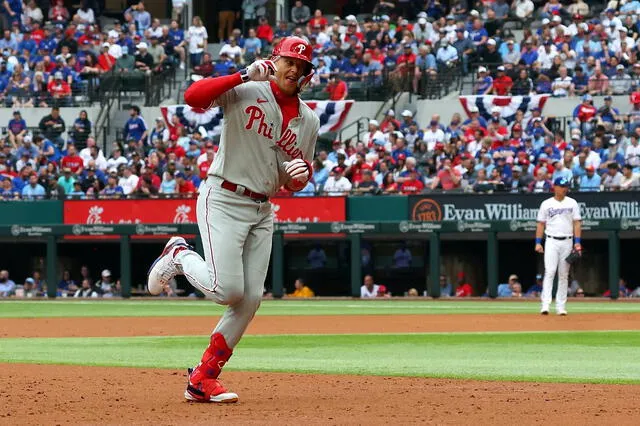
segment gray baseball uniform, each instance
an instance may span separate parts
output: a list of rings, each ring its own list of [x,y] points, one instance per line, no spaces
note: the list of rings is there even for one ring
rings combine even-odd
[[[299,117],[291,119],[286,130],[282,131],[282,114],[268,82],[248,82],[226,92],[214,102],[224,108],[224,121],[219,150],[208,173],[208,178],[198,197],[197,206],[197,219],[204,249],[205,259],[191,250],[180,251],[175,257],[175,263],[191,284],[219,304],[230,305],[213,332],[222,334],[231,349],[237,344],[260,304],[270,257],[273,227],[273,217],[269,200],[255,200],[243,194],[245,188],[255,193],[271,196],[288,180],[282,163],[298,158],[310,161],[313,157],[319,125],[319,118],[304,102],[300,102]],[[224,180],[239,186],[235,193],[221,186]]]

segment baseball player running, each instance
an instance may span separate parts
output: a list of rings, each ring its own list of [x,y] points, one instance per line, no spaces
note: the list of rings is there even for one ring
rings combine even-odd
[[[541,315],[548,315],[552,297],[553,279],[558,271],[558,287],[556,295],[556,313],[563,316],[567,314],[566,306],[568,285],[569,264],[566,259],[574,249],[581,253],[581,220],[580,209],[575,199],[567,196],[569,181],[562,176],[554,180],[554,196],[542,202],[538,214],[535,247],[535,252],[544,253],[544,265],[545,269],[541,299]],[[547,236],[543,249],[542,242],[543,234]]]
[[[157,296],[174,276],[182,273],[192,285],[219,304],[229,306],[212,333],[209,344],[197,366],[190,370],[185,398],[192,401],[225,403],[238,401],[237,394],[228,392],[217,379],[260,304],[269,262],[272,241],[273,217],[269,198],[282,186],[292,191],[298,191],[305,187],[312,174],[309,162],[313,157],[319,126],[319,118],[297,95],[311,79],[314,71],[311,62],[312,47],[302,38],[287,37],[274,48],[271,60],[257,60],[244,70],[232,75],[198,80],[184,93],[185,100],[191,107],[206,109],[216,105],[224,108],[224,122],[219,150],[208,172],[208,177],[197,201],[197,219],[205,255],[205,260],[189,247],[182,237],[172,237],[149,270],[148,291]]]

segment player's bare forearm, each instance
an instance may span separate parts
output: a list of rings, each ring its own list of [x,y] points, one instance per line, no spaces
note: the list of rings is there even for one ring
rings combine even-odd
[[[194,108],[206,109],[210,108],[217,98],[226,92],[243,83],[240,73],[235,73],[230,75],[212,78],[206,78],[195,82],[185,91],[184,96],[185,102],[190,106]]]
[[[544,253],[544,249],[542,245],[542,239],[544,232],[545,227],[545,223],[541,222],[538,222],[537,225],[536,229],[535,248],[535,252],[540,253]]]
[[[574,220],[573,224],[574,232],[574,238],[581,238],[581,221],[579,220]]]

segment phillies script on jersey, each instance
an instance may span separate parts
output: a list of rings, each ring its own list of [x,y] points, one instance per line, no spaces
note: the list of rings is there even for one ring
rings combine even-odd
[[[255,105],[246,107],[245,112],[248,116],[248,120],[245,128],[248,130],[255,130],[257,134],[262,136],[270,140],[274,140],[273,131],[273,123],[266,124],[265,120],[266,114],[261,108]],[[275,141],[276,145],[282,149],[282,151],[294,158],[303,159],[303,153],[296,145],[297,135],[289,128],[287,128],[278,140]]]

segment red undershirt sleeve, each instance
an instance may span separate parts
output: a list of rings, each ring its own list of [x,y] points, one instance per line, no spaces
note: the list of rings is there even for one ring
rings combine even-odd
[[[193,108],[207,109],[211,107],[214,101],[224,93],[243,83],[240,73],[236,73],[231,75],[213,78],[207,78],[193,83],[184,93],[184,98],[186,103]]]

